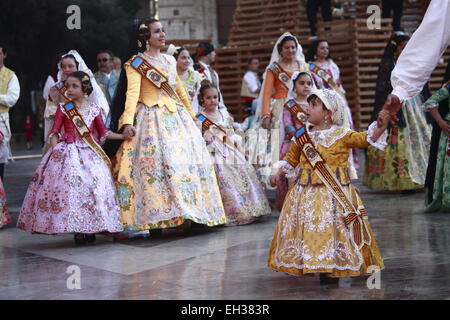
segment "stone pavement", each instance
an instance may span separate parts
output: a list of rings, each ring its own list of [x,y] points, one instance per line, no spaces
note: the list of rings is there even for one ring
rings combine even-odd
[[[266,266],[268,251],[279,213],[275,211],[262,221],[244,226],[195,229],[188,233],[129,239],[118,242],[100,234],[95,245],[75,246],[72,235],[47,236],[43,235],[32,235],[15,227],[21,204],[29,182],[39,162],[39,158],[20,159],[6,166],[4,184],[13,219],[13,223],[0,230],[0,299],[200,299],[420,299],[450,299],[450,213],[423,214],[424,193],[408,194],[393,194],[371,191],[357,183],[385,264],[385,269],[381,271],[380,289],[368,289],[366,277],[341,279],[339,285],[320,285],[318,277],[297,277],[274,271]],[[81,289],[68,289],[68,279],[71,275],[68,269],[72,264],[80,268]],[[39,154],[36,147],[33,151],[16,150],[15,155]]]

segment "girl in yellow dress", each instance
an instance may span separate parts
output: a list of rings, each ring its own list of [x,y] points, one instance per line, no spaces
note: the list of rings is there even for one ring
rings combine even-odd
[[[329,188],[330,184],[325,178],[326,185],[317,175],[299,147],[297,140],[293,140],[286,157],[275,165],[279,171],[269,179],[272,185],[276,185],[283,175],[295,179],[288,192],[275,230],[268,258],[268,266],[276,270],[299,276],[307,274],[321,273],[321,282],[337,282],[336,277],[357,276],[371,272],[366,269],[373,265],[381,269],[384,267],[382,259],[368,221],[366,219],[362,244],[354,234],[347,226],[347,222],[344,218],[344,209]],[[351,148],[362,148],[373,145],[381,149],[385,148],[387,135],[385,131],[390,117],[387,113],[380,113],[379,120],[382,126],[378,128],[376,122],[371,124],[368,131],[356,132],[349,129],[345,103],[336,91],[325,89],[312,91],[308,98],[306,130],[316,150],[323,158],[341,187],[347,195],[352,195],[350,191],[354,190],[349,175],[348,164]],[[353,204],[360,210],[366,212],[357,193],[353,193]],[[312,153],[305,153],[310,160]]]
[[[160,53],[165,44],[165,33],[160,22],[156,20],[147,20],[139,26],[139,43],[144,51],[132,57],[124,66],[127,78],[127,87],[125,107],[118,124],[118,131],[122,130],[125,136],[129,135],[132,139],[121,144],[116,154],[114,172],[125,231],[139,231],[172,228],[182,225],[186,220],[209,226],[217,226],[225,223],[225,214],[212,162],[204,140],[194,121],[195,117],[185,90],[177,74],[176,62],[173,56]],[[151,66],[145,72],[139,72],[144,65]]]

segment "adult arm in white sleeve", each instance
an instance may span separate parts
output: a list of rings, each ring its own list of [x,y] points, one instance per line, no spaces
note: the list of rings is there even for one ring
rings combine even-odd
[[[392,94],[397,96],[400,100],[400,102],[417,95],[422,91],[424,85],[429,79],[431,74],[436,67],[440,59],[450,43],[450,0],[432,0],[420,25],[414,33],[402,52],[391,75],[391,83],[393,87]]]
[[[19,98],[20,94],[20,87],[18,79],[16,75],[14,74],[11,79],[8,85],[6,94],[0,94],[0,104],[4,105],[10,108],[14,106]]]

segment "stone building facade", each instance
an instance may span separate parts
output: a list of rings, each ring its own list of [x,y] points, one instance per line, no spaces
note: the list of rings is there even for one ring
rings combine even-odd
[[[150,15],[158,18],[163,24],[169,39],[210,39],[216,45],[220,44],[225,45],[228,37],[228,33],[232,23],[234,10],[237,0],[149,0]]]

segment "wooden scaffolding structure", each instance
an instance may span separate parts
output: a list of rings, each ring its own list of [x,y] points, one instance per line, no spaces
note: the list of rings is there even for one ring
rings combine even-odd
[[[248,59],[254,57],[259,58],[261,63],[261,76],[269,61],[273,46],[280,35],[288,31],[295,35],[302,46],[305,54],[312,41],[308,39],[310,34],[305,5],[299,0],[237,0],[237,6],[233,18],[233,22],[227,46],[216,50],[217,54],[215,68],[219,74],[221,90],[227,107],[234,116],[236,121],[242,121],[246,115],[244,111],[244,102],[240,94],[242,78],[246,70]],[[340,18],[333,17],[333,21],[325,23],[321,20],[321,13],[318,14],[318,37],[328,40],[331,54],[341,72],[341,78],[352,113],[356,129],[366,129],[373,108],[376,77],[381,57],[386,44],[392,32],[391,19],[381,19],[381,29],[369,30],[366,21],[369,16],[367,9],[369,5],[380,5],[380,1],[370,0],[361,0],[349,1],[339,0],[344,12]],[[406,32],[411,33],[419,26],[430,0],[421,0],[414,2],[404,1],[404,6],[402,20],[402,27]],[[439,65],[433,73],[429,82],[432,93],[440,87],[447,62],[450,55],[449,49],[444,56],[445,62]]]

